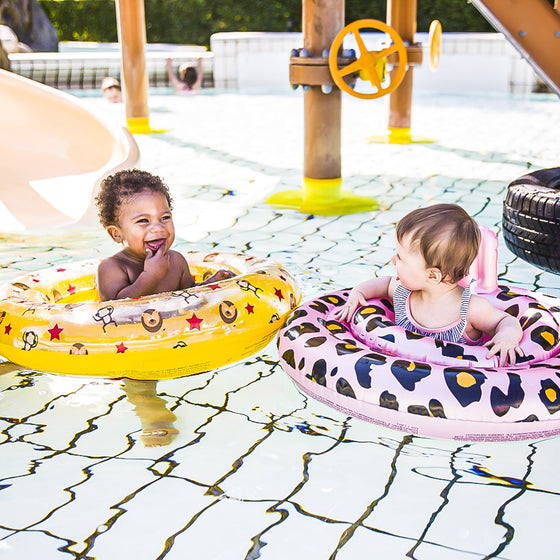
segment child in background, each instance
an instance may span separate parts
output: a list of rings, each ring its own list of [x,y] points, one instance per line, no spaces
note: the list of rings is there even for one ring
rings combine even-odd
[[[122,103],[122,92],[120,82],[116,79],[112,77],[105,77],[102,82],[101,88],[103,93],[104,98],[111,103]]]
[[[168,188],[159,177],[137,169],[120,171],[104,179],[96,200],[100,221],[114,241],[123,245],[123,251],[101,261],[97,276],[97,288],[102,301],[136,297],[190,288],[195,285],[187,262],[182,254],[171,249],[175,234],[171,210],[172,202]],[[233,277],[232,271],[220,270],[202,283],[203,285]]]
[[[174,74],[172,67],[172,59],[167,57],[166,61],[167,73],[170,81],[175,90],[179,92],[190,92],[200,88],[202,83],[203,74],[202,59],[200,56],[197,61],[197,68],[185,63],[180,65],[177,71],[177,75]]]
[[[335,311],[335,315],[341,320],[349,321],[358,306],[366,305],[368,299],[388,297],[393,300],[396,324],[421,335],[446,341],[470,344],[481,344],[484,332],[491,339],[484,345],[489,347],[488,358],[499,354],[500,365],[515,364],[516,355],[523,355],[519,345],[523,332],[517,319],[496,308],[487,300],[470,292],[470,287],[463,288],[457,284],[468,272],[477,255],[480,243],[480,230],[475,221],[460,207],[454,204],[437,204],[413,211],[400,220],[396,229],[396,252],[391,259],[396,271],[396,276],[388,276],[367,280],[352,289],[345,305]]]

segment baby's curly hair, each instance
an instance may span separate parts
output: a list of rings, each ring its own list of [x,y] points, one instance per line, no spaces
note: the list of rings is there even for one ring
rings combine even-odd
[[[107,177],[101,182],[99,194],[96,196],[95,200],[101,225],[106,228],[112,225],[118,225],[118,219],[120,207],[125,199],[146,190],[163,194],[166,198],[170,209],[172,209],[172,199],[168,187],[161,178],[148,172],[137,169],[129,169],[119,171],[114,174]]]

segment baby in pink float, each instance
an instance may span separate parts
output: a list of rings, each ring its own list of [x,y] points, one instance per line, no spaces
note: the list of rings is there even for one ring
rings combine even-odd
[[[391,259],[396,271],[396,276],[385,276],[364,281],[352,289],[345,305],[334,311],[338,319],[348,321],[359,306],[366,305],[368,299],[388,297],[392,299],[397,325],[416,333],[445,341],[475,345],[482,344],[484,333],[491,339],[484,345],[489,348],[488,358],[498,354],[500,366],[516,363],[516,355],[524,355],[519,345],[523,332],[518,319],[496,308],[487,300],[471,293],[470,286],[464,288],[459,285],[459,281],[466,276],[478,252],[481,236],[477,223],[464,209],[454,204],[437,204],[410,212],[399,221],[396,230],[396,251]]]

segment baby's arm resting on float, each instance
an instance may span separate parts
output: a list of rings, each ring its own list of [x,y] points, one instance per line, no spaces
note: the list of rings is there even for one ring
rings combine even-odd
[[[519,345],[523,334],[522,329],[517,318],[505,314],[498,323],[495,329],[495,333],[492,339],[484,345],[490,348],[488,355],[489,358],[499,353],[499,360],[500,366],[511,365],[516,363],[516,355],[523,356],[523,352]]]
[[[224,280],[229,279],[235,276],[234,272],[224,269],[220,269],[211,276],[202,282],[198,284],[203,285]]]
[[[181,282],[180,289],[187,289],[196,286],[204,285],[225,280],[236,276],[235,272],[225,269],[220,269],[209,277],[200,282],[196,282],[192,276],[188,263],[184,256],[180,253],[176,252],[180,259],[179,265],[181,268]]]
[[[334,316],[340,320],[345,321],[349,321],[357,308],[366,305],[368,300],[373,298],[392,297],[394,290],[395,278],[388,276],[369,279],[359,284],[352,289],[345,304],[337,309],[333,312]]]
[[[477,296],[474,296],[469,307],[469,314],[467,318],[477,330],[481,331],[491,338],[485,344],[489,349],[487,359],[499,354],[499,365],[504,366],[507,364],[515,364],[516,360],[516,355],[523,356],[523,352],[519,345],[523,335],[523,331],[517,318],[510,315],[505,312],[494,307],[489,301]]]

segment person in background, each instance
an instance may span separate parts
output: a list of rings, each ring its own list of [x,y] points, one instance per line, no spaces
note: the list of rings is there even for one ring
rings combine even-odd
[[[186,63],[180,65],[177,71],[177,75],[173,72],[172,61],[171,57],[166,59],[166,64],[167,72],[170,82],[176,91],[186,93],[191,92],[200,88],[202,83],[203,74],[202,59],[200,56],[197,61],[197,68],[195,68],[191,65]]]
[[[120,82],[116,79],[112,77],[105,77],[102,82],[101,88],[103,93],[104,98],[111,103],[122,103],[122,92]]]

